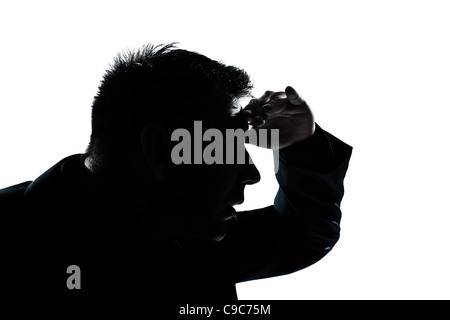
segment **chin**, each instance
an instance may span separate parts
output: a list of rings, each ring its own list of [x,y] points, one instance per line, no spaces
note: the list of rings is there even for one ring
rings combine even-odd
[[[218,242],[224,239],[227,233],[228,229],[227,225],[227,221],[221,221],[209,226],[209,231],[208,229],[206,238],[215,242]]]
[[[197,226],[194,238],[218,242],[224,239],[227,233],[228,229],[228,220],[235,216],[236,213],[233,207],[229,206],[214,211],[215,213],[209,221],[202,223]]]
[[[211,238],[210,240],[214,241],[215,242],[219,242],[223,240],[225,238],[226,234],[226,233],[221,235],[217,235]]]

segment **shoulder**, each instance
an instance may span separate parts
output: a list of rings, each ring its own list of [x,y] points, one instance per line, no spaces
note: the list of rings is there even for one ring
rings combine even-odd
[[[24,197],[25,192],[30,184],[33,182],[31,181],[27,181],[22,183],[18,184],[2,189],[0,189],[0,205],[2,206],[6,205],[11,205],[15,203],[20,202]]]
[[[47,197],[54,197],[63,189],[65,182],[65,176],[69,175],[67,172],[71,173],[73,164],[71,163],[78,162],[80,155],[78,154],[64,158],[46,171],[33,181],[28,181],[5,188],[0,190],[0,209],[10,209],[7,211],[17,211],[23,206],[25,202],[40,200],[48,200]],[[76,175],[76,173],[70,175]]]

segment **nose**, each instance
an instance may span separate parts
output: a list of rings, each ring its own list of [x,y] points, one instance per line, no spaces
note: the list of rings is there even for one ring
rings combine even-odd
[[[242,184],[251,185],[251,184],[255,184],[259,182],[261,178],[260,174],[258,170],[252,161],[247,162],[249,163],[244,164],[241,166],[240,179]],[[251,160],[250,156],[247,152],[248,159]]]

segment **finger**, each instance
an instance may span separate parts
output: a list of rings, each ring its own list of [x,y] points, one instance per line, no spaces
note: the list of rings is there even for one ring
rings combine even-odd
[[[273,91],[267,91],[258,99],[259,105],[264,104],[270,101],[271,97],[276,93]]]
[[[249,121],[249,125],[253,127],[254,128],[259,127],[265,124],[265,121],[263,117],[261,116],[254,116],[256,117],[251,117],[253,118]]]
[[[287,104],[287,100],[285,99],[280,99],[278,100],[270,101],[270,102],[262,107],[262,113],[267,115],[270,116],[274,114],[281,113],[285,111]]]
[[[257,105],[259,100],[257,98],[253,98],[253,100],[252,98],[244,108],[244,110],[246,110],[252,107],[252,106],[256,106]]]
[[[289,86],[287,86],[285,90],[286,95],[289,102],[294,105],[301,105],[305,102],[293,88]]]
[[[252,111],[248,109],[244,109],[242,112],[242,114],[245,120],[250,121],[252,118]]]
[[[270,100],[271,96],[276,92],[271,91],[267,91],[259,98],[251,99],[247,105],[244,109],[245,110],[254,110],[255,107],[260,106],[266,103]]]
[[[270,97],[270,101],[282,99],[286,99],[287,97],[286,93],[284,91],[281,91],[273,93]]]
[[[252,120],[252,126],[257,127],[261,126],[265,123],[264,119],[260,116],[255,116]]]
[[[269,102],[261,107],[262,109],[259,111],[264,115],[270,115],[276,113],[282,112],[286,107],[287,103],[287,97],[285,93],[286,92],[280,91],[282,92],[277,92],[272,95],[271,96]]]

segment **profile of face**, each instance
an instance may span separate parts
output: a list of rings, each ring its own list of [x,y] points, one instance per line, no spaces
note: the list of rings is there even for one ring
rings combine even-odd
[[[168,165],[161,180],[169,199],[167,211],[170,216],[178,234],[185,237],[218,241],[222,240],[226,236],[228,220],[233,219],[235,215],[234,205],[241,204],[244,200],[244,186],[257,183],[260,179],[260,175],[256,167],[250,160],[250,156],[245,148],[243,140],[236,139],[232,141],[224,141],[224,158],[226,158],[226,152],[233,148],[233,153],[237,156],[237,148],[245,150],[245,162],[227,161],[221,164],[216,163],[208,164],[203,161],[199,164],[188,164],[184,163],[176,165],[172,163]],[[224,126],[231,129],[237,129],[235,119]],[[203,150],[209,143],[202,142]],[[244,130],[248,129],[240,127]]]
[[[219,241],[223,239],[227,232],[227,221],[235,217],[234,205],[241,204],[244,200],[244,189],[246,185],[257,183],[260,179],[260,175],[254,164],[247,163],[245,164],[236,164],[184,165],[180,166],[176,172],[176,176],[172,183],[173,187],[173,194],[178,201],[175,206],[181,211],[183,226],[183,232],[190,237]]]

